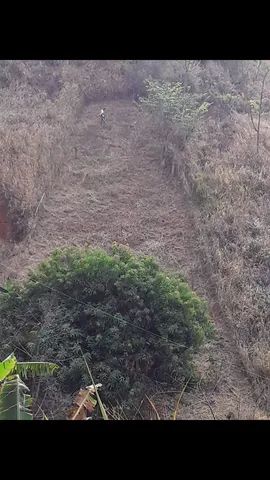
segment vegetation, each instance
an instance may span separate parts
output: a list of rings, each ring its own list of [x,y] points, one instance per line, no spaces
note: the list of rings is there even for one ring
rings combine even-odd
[[[205,95],[193,93],[190,87],[178,82],[172,83],[146,80],[146,97],[141,99],[141,103],[145,110],[151,114],[151,120],[152,124],[159,134],[159,142],[161,146],[162,166],[169,165],[173,175],[178,169],[177,159],[179,154],[184,148],[187,142],[192,136],[200,121],[208,110],[210,103],[204,100]]]
[[[30,408],[32,403],[32,399],[29,393],[29,389],[21,379],[21,376],[25,377],[29,374],[33,375],[52,374],[58,368],[56,364],[45,362],[18,362],[15,356],[11,353],[4,361],[0,362],[0,420],[32,420],[33,416]]]
[[[108,406],[120,403],[131,410],[141,401],[145,393],[151,391],[157,382],[164,387],[181,385],[184,378],[194,375],[192,367],[192,355],[211,333],[212,329],[208,319],[205,303],[192,292],[183,278],[163,272],[151,257],[135,257],[127,248],[114,246],[110,255],[101,250],[64,249],[55,251],[49,260],[43,263],[32,273],[24,284],[8,286],[10,292],[0,303],[0,315],[2,320],[1,349],[17,348],[40,360],[50,358],[62,367],[57,376],[54,395],[59,403],[60,394],[70,394],[88,382],[89,376],[81,351],[85,352],[85,358],[98,382],[104,384],[103,400]]]
[[[203,100],[202,95],[191,93],[190,87],[186,87],[179,82],[170,83],[166,82],[154,81],[146,80],[146,97],[141,99],[142,104],[154,117],[160,123],[163,130],[165,128],[167,136],[172,129],[177,128],[176,134],[184,143],[189,138],[196,127],[197,122],[207,111],[210,104]]]
[[[268,61],[149,61],[0,61],[0,98],[1,104],[0,139],[0,237],[20,242],[32,228],[40,204],[68,167],[73,150],[72,135],[74,126],[84,107],[90,102],[121,98],[141,100],[137,103],[140,119],[135,130],[139,142],[151,149],[174,183],[189,196],[191,201],[203,272],[212,299],[219,307],[230,330],[260,403],[269,408],[270,389],[269,374],[269,218],[269,148],[270,77]],[[176,384],[192,375],[191,360],[193,353],[208,334],[207,317],[202,303],[188,288],[183,279],[163,273],[152,259],[137,259],[127,252],[84,252],[70,250],[57,252],[22,285],[8,285],[9,294],[0,298],[1,343],[0,349],[3,356],[15,349],[22,360],[32,356],[43,361],[48,356],[63,366],[55,378],[30,384],[36,398],[46,390],[47,407],[54,416],[61,416],[70,405],[70,393],[90,383],[80,347],[96,379],[105,385],[104,398],[107,403],[135,404],[157,381],[163,385]],[[10,244],[1,247],[3,259]],[[186,294],[189,299],[187,304],[183,300]]]
[[[171,174],[179,177],[179,182],[193,201],[197,209],[193,213],[200,243],[200,249],[203,268],[211,293],[215,292],[216,298],[225,319],[234,336],[240,355],[252,382],[260,404],[269,407],[269,359],[268,348],[270,337],[270,332],[267,320],[269,313],[269,283],[268,279],[269,259],[269,231],[267,218],[269,207],[269,147],[267,138],[269,125],[269,102],[267,98],[270,88],[268,71],[269,61],[210,61],[196,66],[196,73],[189,75],[190,92],[205,94],[210,105],[203,121],[197,125],[191,137],[186,138],[180,149],[177,138],[170,136],[170,154],[164,162],[164,140],[162,128],[150,117],[152,135],[158,147],[163,167],[170,164]],[[142,102],[147,106],[152,102],[153,93],[149,90],[149,97]],[[162,116],[166,102],[162,101],[157,107]],[[171,117],[173,126],[170,132],[177,128],[178,120]],[[145,122],[142,127],[146,132],[147,126]],[[163,83],[162,90],[167,87]]]

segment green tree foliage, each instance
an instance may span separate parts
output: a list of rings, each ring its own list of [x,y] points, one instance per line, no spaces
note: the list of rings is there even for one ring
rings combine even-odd
[[[33,420],[33,416],[30,409],[32,401],[31,396],[29,393],[29,389],[20,378],[18,374],[16,374],[11,376],[5,381],[1,387],[0,392],[0,420]]]
[[[10,354],[4,361],[0,362],[0,420],[33,420],[33,415],[31,411],[32,399],[31,395],[28,393],[29,389],[22,380],[21,376],[27,377],[27,375],[45,375],[52,374],[59,367],[53,363],[43,362],[18,362],[14,354]]]
[[[103,398],[105,402],[134,404],[157,382],[165,387],[177,385],[186,377],[192,375],[192,355],[212,331],[208,318],[206,305],[189,287],[183,278],[163,272],[151,257],[136,257],[126,248],[114,246],[110,255],[103,250],[88,250],[70,249],[58,250],[32,274],[23,285],[9,285],[10,293],[1,299],[0,308],[2,347],[10,348],[9,341],[31,353],[35,358],[55,361],[62,366],[57,377],[56,388],[61,392],[70,394],[89,382],[89,376],[81,352],[83,351],[95,378],[105,386]]]
[[[204,96],[191,92],[190,87],[186,86],[179,82],[162,82],[154,80],[146,80],[146,86],[147,98],[141,98],[141,104],[161,123],[162,127],[169,130],[173,126],[185,141],[191,136],[198,122],[208,110],[210,103],[204,100]]]

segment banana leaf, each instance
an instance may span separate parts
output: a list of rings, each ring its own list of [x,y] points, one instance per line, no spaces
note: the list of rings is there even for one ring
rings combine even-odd
[[[23,383],[18,374],[11,376],[2,384],[0,392],[0,420],[33,420],[33,416],[30,409],[32,399],[30,395],[28,394],[29,390],[27,386]]]

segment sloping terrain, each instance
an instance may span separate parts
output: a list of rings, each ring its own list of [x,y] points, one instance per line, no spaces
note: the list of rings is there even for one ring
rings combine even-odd
[[[29,268],[33,268],[57,247],[68,245],[82,246],[87,245],[109,248],[112,242],[127,244],[135,251],[153,255],[167,268],[183,272],[193,289],[209,301],[211,312],[218,331],[218,339],[199,356],[198,368],[203,379],[195,392],[184,394],[178,418],[200,419],[251,418],[263,418],[263,413],[257,408],[252,396],[252,388],[245,376],[229,334],[223,325],[222,319],[216,314],[217,310],[208,297],[196,249],[198,240],[195,236],[190,210],[191,206],[185,196],[162,171],[150,148],[135,149],[133,140],[140,114],[134,104],[124,100],[105,103],[108,119],[107,127],[101,127],[99,120],[100,104],[92,103],[82,112],[74,134],[70,138],[70,156],[66,158],[64,171],[58,189],[43,197],[40,193],[41,201],[32,230],[26,239],[19,244],[2,247],[0,269],[1,283],[8,278],[22,278]],[[162,415],[167,415],[175,403],[175,396],[162,396],[156,400]]]

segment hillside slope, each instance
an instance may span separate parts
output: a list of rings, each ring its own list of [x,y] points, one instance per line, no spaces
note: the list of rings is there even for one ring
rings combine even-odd
[[[162,172],[151,150],[146,148],[135,151],[133,141],[136,123],[140,121],[140,115],[135,105],[125,100],[104,103],[108,113],[108,125],[105,129],[100,126],[98,116],[100,105],[92,102],[82,113],[74,133],[70,140],[70,158],[66,158],[64,172],[58,189],[43,198],[37,213],[36,222],[29,236],[22,242],[2,249],[0,269],[1,283],[8,278],[21,278],[58,246],[71,245],[81,246],[90,245],[108,248],[114,241],[128,245],[135,251],[154,255],[164,267],[184,272],[193,289],[206,298],[207,294],[196,250],[197,241],[189,212],[192,207],[184,196]],[[238,418],[262,418],[263,414],[257,407],[252,397],[252,388],[246,378],[232,343],[220,318],[215,315],[215,309],[208,297],[213,318],[218,330],[218,337],[212,346],[207,346],[198,361],[202,377],[201,385],[195,392],[184,395],[179,418],[202,419],[223,419],[232,414]],[[157,401],[164,416],[176,399],[168,396]]]

